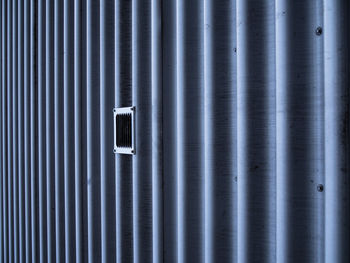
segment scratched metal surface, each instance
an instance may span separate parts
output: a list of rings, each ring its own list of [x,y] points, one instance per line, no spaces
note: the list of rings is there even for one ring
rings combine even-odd
[[[349,118],[350,6],[347,0],[222,0],[151,0],[0,0],[0,38],[0,258],[0,262],[117,262],[121,263],[174,262],[303,262],[348,263],[350,258]],[[113,154],[113,107],[136,106],[136,155]]]

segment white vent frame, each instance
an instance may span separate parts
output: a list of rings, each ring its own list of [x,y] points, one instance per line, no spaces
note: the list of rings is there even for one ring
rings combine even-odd
[[[130,107],[126,107],[116,108],[113,109],[114,133],[114,148],[113,152],[116,154],[125,154],[134,155],[136,154],[135,143],[136,145],[135,134],[135,116],[136,110],[134,106]],[[116,124],[117,116],[122,114],[130,114],[131,116],[131,147],[121,147],[117,146],[117,135],[118,137],[117,130],[117,126]]]

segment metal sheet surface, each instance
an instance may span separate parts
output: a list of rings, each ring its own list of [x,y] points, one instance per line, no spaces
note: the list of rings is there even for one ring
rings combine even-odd
[[[174,262],[303,262],[348,263],[350,256],[349,124],[350,6],[347,0],[223,0],[150,0],[1,0],[0,9],[0,238],[0,262],[117,262],[121,263]],[[113,108],[135,106],[135,155],[114,154]]]

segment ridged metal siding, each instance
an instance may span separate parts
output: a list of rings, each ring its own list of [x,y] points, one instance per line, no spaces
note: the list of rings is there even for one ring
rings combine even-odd
[[[0,138],[0,262],[207,262],[350,262],[350,228],[349,143],[350,13],[348,0],[227,0],[223,1],[207,0],[118,0],[1,0]],[[136,106],[136,155],[113,154],[113,108]]]

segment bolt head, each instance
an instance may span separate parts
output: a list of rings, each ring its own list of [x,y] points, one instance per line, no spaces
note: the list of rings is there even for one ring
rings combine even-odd
[[[315,30],[316,34],[316,35],[320,36],[321,35],[323,31],[322,27],[317,27],[316,32]]]
[[[320,185],[317,185],[317,191],[319,192],[323,192],[324,190],[324,186],[322,184],[318,184]]]

